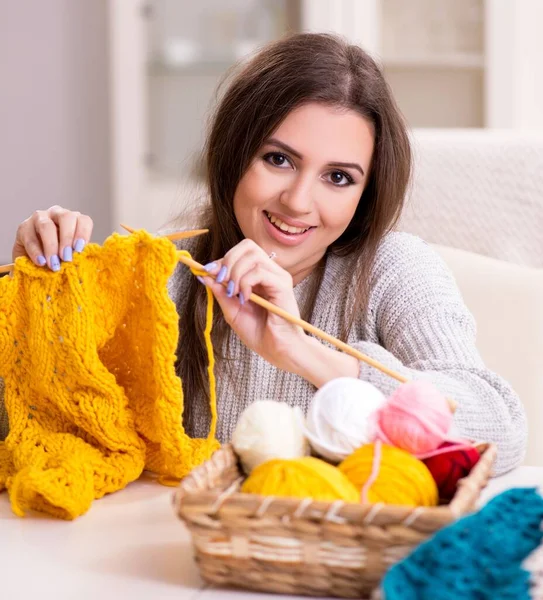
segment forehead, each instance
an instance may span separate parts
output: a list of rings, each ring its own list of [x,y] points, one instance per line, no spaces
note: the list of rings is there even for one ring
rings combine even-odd
[[[297,108],[290,112],[273,134],[274,137],[287,144],[299,152],[305,159],[326,162],[361,162],[366,168],[369,164],[373,152],[374,140],[374,132],[373,125],[355,111],[316,103],[310,103]]]

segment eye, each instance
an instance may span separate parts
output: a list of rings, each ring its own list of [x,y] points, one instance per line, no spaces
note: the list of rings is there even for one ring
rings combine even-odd
[[[338,187],[345,187],[354,184],[354,180],[349,174],[342,171],[334,171],[329,174],[329,181],[334,185]]]
[[[270,164],[277,167],[281,168],[285,168],[286,165],[291,166],[290,161],[287,156],[281,153],[275,152],[271,152],[264,155],[263,159]]]

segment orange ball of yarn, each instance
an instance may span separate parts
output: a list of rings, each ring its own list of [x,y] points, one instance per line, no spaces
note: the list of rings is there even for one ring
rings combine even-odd
[[[438,490],[435,482],[430,472],[424,463],[405,451],[393,446],[383,444],[379,441],[373,444],[367,444],[358,449],[341,463],[338,467],[361,493],[361,500],[364,502],[393,504],[415,506],[433,506],[438,504]]]

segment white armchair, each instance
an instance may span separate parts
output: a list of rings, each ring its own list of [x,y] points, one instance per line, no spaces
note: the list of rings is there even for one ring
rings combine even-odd
[[[527,412],[529,429],[528,449],[525,464],[543,466],[543,269],[521,266],[450,247],[435,246],[454,274],[465,301],[477,321],[477,346],[488,367],[509,381],[522,400]]]
[[[415,130],[412,137],[415,159],[414,181],[409,200],[402,218],[402,228],[418,235],[429,242],[462,249],[514,263],[543,268],[543,132],[532,134],[510,130],[422,130]]]
[[[543,138],[511,132],[480,131],[415,131],[414,138],[416,157],[415,176],[410,200],[401,222],[401,229],[419,235],[434,245],[453,272],[466,302],[476,319],[478,330],[477,345],[487,365],[510,382],[525,405],[529,423],[529,441],[525,464],[543,466]]]

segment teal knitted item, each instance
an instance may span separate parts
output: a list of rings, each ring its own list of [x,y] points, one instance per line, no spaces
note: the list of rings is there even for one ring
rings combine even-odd
[[[438,532],[429,540],[418,547],[406,558],[392,567],[383,578],[382,587],[385,600],[529,600],[529,581],[530,573],[521,567],[522,561],[540,545],[543,534],[540,526],[543,519],[543,499],[536,488],[518,488],[504,492],[493,499],[477,513],[465,517]]]

